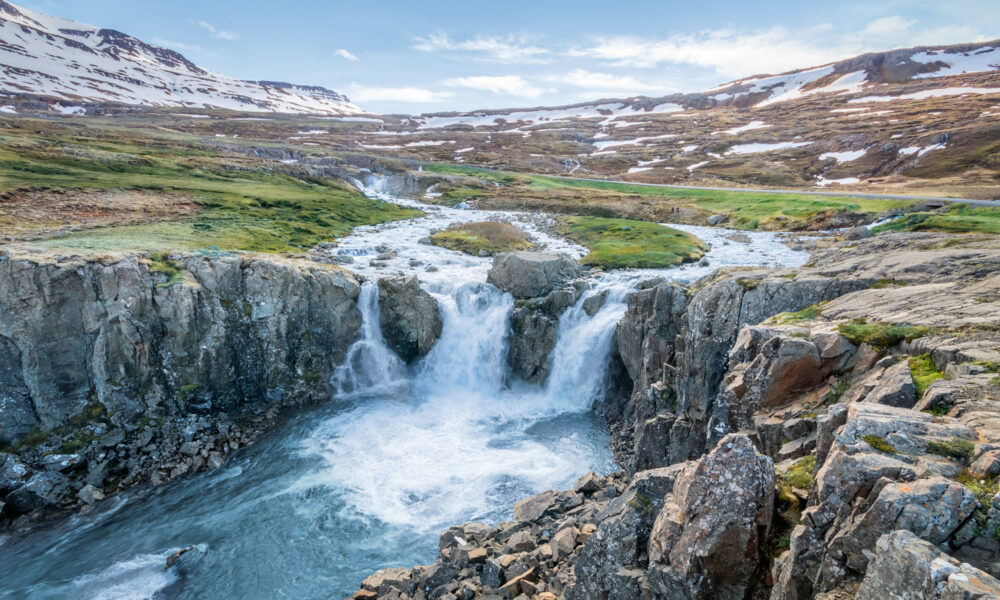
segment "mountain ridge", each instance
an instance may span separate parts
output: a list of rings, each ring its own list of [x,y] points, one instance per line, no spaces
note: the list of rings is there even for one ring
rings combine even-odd
[[[338,116],[365,113],[342,94],[322,87],[270,81],[247,81],[235,79],[201,68],[178,52],[149,43],[117,30],[97,27],[24,9],[4,0],[0,0],[0,69],[0,92],[40,96],[68,102],[102,103],[106,102],[159,107],[219,108],[260,112],[276,112]]]

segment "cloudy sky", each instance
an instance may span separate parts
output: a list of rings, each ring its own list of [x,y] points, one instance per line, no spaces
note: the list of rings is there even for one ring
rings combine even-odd
[[[140,0],[14,0],[28,8],[122,31],[179,51],[206,68],[239,78],[281,80],[324,86],[347,93],[357,104],[372,111],[406,113],[567,104],[603,98],[699,91],[752,74],[780,72],[846,58],[863,52],[899,47],[961,43],[1000,38],[1000,13],[995,0],[841,0],[837,2],[706,0],[699,2],[666,0],[620,1],[508,0],[504,2],[370,0],[365,2],[334,0]]]

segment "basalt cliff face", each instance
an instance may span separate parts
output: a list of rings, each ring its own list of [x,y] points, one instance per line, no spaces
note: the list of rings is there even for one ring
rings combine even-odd
[[[0,454],[0,504],[6,502],[6,517],[90,501],[110,492],[147,479],[157,482],[208,466],[218,466],[227,452],[249,441],[282,406],[329,399],[331,375],[358,334],[362,318],[356,303],[360,288],[354,277],[340,269],[308,261],[249,255],[72,256],[10,249],[0,255],[0,437],[11,452]]]
[[[354,598],[471,600],[475,598],[586,599],[701,599],[1000,598],[1000,501],[996,482],[1000,471],[1000,349],[1000,245],[988,238],[918,234],[879,236],[817,252],[808,266],[796,271],[748,271],[721,273],[687,288],[653,280],[632,294],[616,335],[607,396],[597,407],[607,416],[622,471],[603,478],[589,473],[571,490],[546,492],[515,505],[514,520],[492,527],[476,522],[454,527],[441,535],[439,559],[431,565],[383,570],[366,579]]]

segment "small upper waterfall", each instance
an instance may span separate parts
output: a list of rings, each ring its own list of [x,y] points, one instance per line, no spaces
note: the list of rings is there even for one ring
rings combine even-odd
[[[358,393],[400,384],[405,380],[405,366],[402,360],[387,347],[381,331],[379,308],[379,294],[377,285],[372,282],[365,282],[362,286],[357,305],[362,312],[363,322],[359,338],[349,349],[343,364],[336,369],[332,379],[332,384],[337,395]]]

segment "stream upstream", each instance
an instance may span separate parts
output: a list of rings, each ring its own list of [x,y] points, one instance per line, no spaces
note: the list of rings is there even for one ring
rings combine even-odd
[[[591,469],[604,473],[614,470],[606,427],[590,408],[602,395],[614,328],[625,311],[625,297],[640,281],[653,277],[690,282],[721,266],[801,266],[809,256],[785,247],[779,234],[750,232],[732,241],[733,230],[675,225],[709,244],[708,266],[694,264],[666,270],[618,271],[599,274],[577,304],[562,314],[549,380],[536,386],[510,380],[506,363],[508,322],[515,301],[484,282],[492,259],[469,256],[420,242],[433,230],[462,221],[505,220],[526,229],[541,246],[580,257],[586,250],[549,234],[547,217],[522,213],[474,211],[432,206],[386,196],[383,182],[371,178],[363,189],[371,196],[423,208],[424,218],[357,229],[330,252],[352,257],[345,267],[369,279],[358,302],[364,317],[362,333],[333,379],[338,394],[324,405],[297,412],[274,431],[230,456],[223,466],[156,487],[130,491],[97,504],[90,512],[57,521],[23,539],[0,539],[0,599],[324,599],[349,596],[369,573],[382,568],[427,563],[436,558],[438,536],[447,526],[473,520],[495,523],[511,518],[513,502],[545,490],[570,487],[580,475]],[[408,368],[386,346],[379,330],[376,277],[415,273],[440,305],[444,326],[441,338],[428,356]],[[607,291],[603,307],[591,317],[581,308],[586,296]],[[171,569],[165,569],[166,557],[186,546],[198,546]]]

